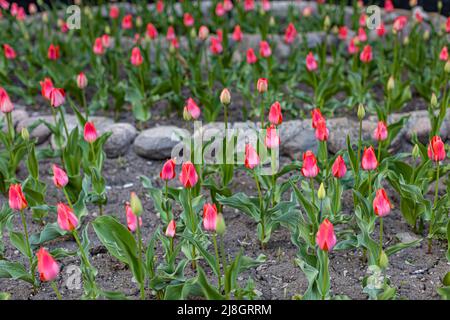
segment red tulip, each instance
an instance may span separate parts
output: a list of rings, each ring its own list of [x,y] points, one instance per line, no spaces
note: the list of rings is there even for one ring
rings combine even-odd
[[[224,7],[222,3],[220,2],[218,2],[215,8],[215,14],[219,17],[220,17],[224,16],[226,12]]]
[[[423,22],[424,18],[424,17],[418,9],[415,13],[414,17],[415,19],[419,24]]]
[[[326,123],[324,120],[317,122],[317,125],[315,133],[316,139],[320,141],[327,141],[329,136],[329,130],[326,125]]]
[[[97,137],[97,131],[93,122],[86,122],[84,128],[84,140],[89,143],[92,143],[96,141]]]
[[[12,210],[20,211],[26,208],[27,208],[28,204],[22,191],[21,185],[19,184],[11,184],[9,190],[9,205]]]
[[[170,41],[176,38],[176,36],[175,31],[173,26],[169,26],[167,30],[166,37],[167,40]]]
[[[262,4],[261,2],[261,6],[262,10],[266,12],[270,10],[271,4],[270,6],[270,1],[268,0],[261,0]]]
[[[111,42],[110,37],[108,34],[103,34],[101,38],[102,44],[104,48],[109,48],[111,46]]]
[[[233,8],[233,2],[230,0],[224,0],[223,2],[223,6],[225,10],[225,11],[230,12]]]
[[[127,30],[132,28],[133,26],[132,20],[132,16],[133,15],[129,14],[123,17],[121,25],[122,25],[122,29]]]
[[[52,44],[51,43],[48,49],[48,59],[52,60],[56,60],[59,59],[60,55],[60,47]]]
[[[65,231],[72,231],[76,229],[78,225],[78,219],[71,208],[66,205],[62,203],[58,203],[57,208],[57,221],[60,228]]]
[[[378,141],[383,141],[387,139],[388,135],[388,131],[386,123],[382,121],[379,121],[377,127],[374,131],[373,134],[373,138]]]
[[[359,47],[357,46],[355,42],[356,42],[355,38],[352,38],[349,43],[348,45],[348,49],[347,50],[350,55],[354,55],[359,51]]]
[[[347,39],[348,33],[348,28],[345,26],[341,26],[340,28],[339,26],[338,38],[343,41]]]
[[[450,17],[448,17],[446,21],[446,32],[449,33],[450,33]]]
[[[249,64],[253,64],[257,62],[257,57],[255,53],[253,48],[249,48],[246,53],[247,63]]]
[[[163,0],[158,0],[156,5],[156,9],[158,13],[162,13],[164,9],[164,4]]]
[[[36,254],[38,262],[37,266],[40,278],[41,281],[45,282],[52,281],[57,278],[59,273],[60,269],[55,259],[51,256],[49,252],[43,248],[40,249]]]
[[[184,13],[183,18],[183,22],[186,28],[187,27],[191,27],[193,26],[195,21],[194,20],[193,16],[189,13]]]
[[[325,119],[322,114],[320,110],[321,109],[316,108],[311,111],[312,121],[312,126],[315,130],[317,128],[319,123],[321,122],[325,122]]]
[[[197,119],[200,117],[201,111],[197,104],[196,103],[192,98],[188,98],[186,104],[184,107],[185,118],[186,117],[189,119],[187,120],[193,119]]]
[[[306,67],[309,72],[311,72],[317,70],[318,66],[318,64],[312,52],[309,52],[309,53],[306,58]]]
[[[103,44],[102,39],[101,37],[97,38],[96,38],[94,43],[93,50],[94,54],[99,55],[103,55],[105,51]]]
[[[360,27],[364,27],[366,26],[367,16],[367,15],[363,13],[363,14],[360,15],[359,21],[359,25]]]
[[[255,0],[244,0],[244,10],[247,11],[253,11],[255,6],[254,1]]]
[[[266,129],[265,146],[270,149],[272,149],[277,148],[280,144],[280,138],[277,134],[277,132],[276,127],[272,124],[271,126]]]
[[[333,176],[339,179],[344,177],[347,171],[347,168],[344,160],[342,156],[340,155],[339,155],[334,162],[332,166],[332,172]]]
[[[443,61],[447,61],[449,57],[448,49],[447,46],[444,46],[441,51],[439,57],[440,60]]]
[[[223,33],[222,29],[217,29],[216,34],[219,41],[222,42],[223,40]]]
[[[400,16],[396,18],[393,24],[393,29],[394,31],[399,32],[404,29],[407,24],[408,20],[409,19],[405,16]]]
[[[319,229],[316,235],[316,242],[320,249],[328,252],[332,250],[335,245],[337,241],[336,236],[334,232],[334,228],[332,223],[326,218],[325,218],[319,227]]]
[[[6,11],[7,10],[8,10],[10,5],[8,1],[6,0],[0,0],[0,7]]]
[[[136,66],[140,66],[143,62],[143,58],[140,51],[139,47],[135,47],[132,49],[131,58],[130,62],[131,60],[132,65]]]
[[[270,46],[267,41],[261,41],[259,45],[260,47],[260,52],[259,50],[260,55],[264,58],[267,58],[271,56],[272,52]]]
[[[217,55],[221,54],[223,50],[222,44],[220,40],[216,37],[211,37],[210,40],[210,50],[212,54]]]
[[[110,18],[113,19],[117,19],[119,16],[120,12],[119,8],[115,5],[113,5],[110,7],[109,14]]]
[[[77,84],[78,88],[83,89],[87,86],[88,82],[86,75],[82,72],[80,72],[77,76]]]
[[[364,28],[359,28],[358,30],[358,34],[357,39],[358,37],[359,42],[366,42],[368,40],[366,32]]]
[[[50,102],[51,106],[56,108],[64,104],[65,100],[65,93],[64,89],[58,88],[52,88],[50,92]]]
[[[130,232],[135,232],[137,228],[137,222],[139,219],[139,226],[142,226],[142,218],[140,217],[138,218],[133,212],[129,204],[130,203],[126,203],[126,214],[127,226]]]
[[[363,50],[360,55],[360,60],[364,63],[368,63],[372,61],[373,57],[372,49],[370,45],[366,45],[363,49]]]
[[[160,177],[161,179],[166,181],[174,179],[176,176],[175,167],[176,165],[174,159],[168,159],[164,164],[160,173]]]
[[[44,80],[40,82],[41,89],[41,93],[44,98],[48,100],[50,100],[50,94],[52,90],[54,87],[51,79],[49,78],[45,78]]]
[[[428,146],[428,156],[431,160],[437,162],[442,161],[446,158],[445,146],[443,142],[439,136],[434,136],[430,142]]]
[[[297,31],[293,23],[289,23],[289,24],[285,31],[284,39],[285,43],[290,44],[292,44],[295,40],[297,36]]]
[[[366,171],[374,170],[377,168],[378,164],[377,158],[376,158],[374,150],[372,146],[368,147],[370,148],[364,148],[364,152],[363,154],[362,161],[361,165],[363,170],[368,170]]]
[[[207,26],[203,25],[199,28],[199,30],[198,35],[200,40],[204,41],[208,38],[209,34],[209,30]]]
[[[176,222],[173,220],[171,220],[168,225],[166,230],[165,235],[170,238],[174,238],[176,233]]]
[[[194,165],[189,161],[183,163],[181,172],[179,177],[180,181],[185,188],[191,188],[195,186],[198,180],[198,176]]]
[[[304,176],[308,178],[313,178],[317,176],[319,172],[320,171],[318,166],[317,165],[317,160],[313,152],[308,150],[303,155],[303,163],[301,171],[303,175]]]
[[[156,28],[152,23],[148,23],[146,29],[147,36],[151,39],[156,39],[158,35],[158,32]]]
[[[247,143],[245,147],[245,157],[244,164],[246,168],[252,169],[256,167],[260,162],[260,159],[258,154],[251,144]]]
[[[390,12],[394,11],[395,8],[394,7],[392,0],[385,0],[384,9],[386,12]]]
[[[12,103],[8,94],[4,88],[0,87],[0,111],[3,113],[9,113],[13,111],[14,107],[13,103]]]
[[[265,78],[259,78],[257,82],[257,90],[259,93],[263,93],[267,91],[268,89],[268,80]]]
[[[54,185],[58,188],[63,188],[68,184],[69,180],[67,175],[66,172],[55,164],[54,163],[52,167],[53,175],[53,179]]]
[[[376,190],[376,195],[373,201],[373,209],[375,214],[380,217],[383,217],[389,214],[390,211],[392,206],[389,199],[388,198],[386,192],[383,188]]]
[[[241,29],[239,25],[236,25],[233,32],[232,37],[235,42],[239,42],[241,41],[243,36],[242,33]]]
[[[271,124],[276,125],[280,125],[282,122],[282,115],[281,106],[279,102],[277,101],[271,105],[269,113],[269,120]]]
[[[379,37],[383,37],[386,33],[386,31],[385,26],[383,22],[381,22],[379,26],[377,28],[377,34]]]
[[[14,49],[10,46],[8,44],[4,44],[3,46],[5,58],[9,60],[11,60],[16,58],[16,53]]]
[[[204,204],[203,213],[203,225],[205,230],[208,231],[216,231],[217,219],[217,209],[215,204],[210,204],[206,203]]]

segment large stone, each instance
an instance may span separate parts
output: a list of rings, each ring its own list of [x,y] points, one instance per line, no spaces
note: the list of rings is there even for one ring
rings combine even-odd
[[[133,142],[137,134],[136,128],[132,125],[128,123],[117,123],[102,127],[104,128],[98,131],[101,133],[106,132],[110,132],[112,133],[106,142],[104,146],[104,150],[106,154],[109,158],[116,158],[124,155],[128,151],[129,147]]]
[[[356,144],[358,140],[359,132],[359,122],[357,121],[346,118],[333,118],[331,119],[327,119],[327,126],[330,132],[327,146],[330,152],[335,153],[347,148],[346,140],[348,135],[352,144]],[[376,128],[376,122],[365,120],[362,123],[362,137],[365,141],[370,139],[374,129]]]
[[[315,137],[315,133],[311,125],[310,120],[291,120],[283,123],[280,127],[281,154],[288,156],[292,158],[296,158],[298,154],[310,150],[314,152],[317,152],[318,145]]]
[[[150,159],[161,160],[171,157],[173,148],[180,143],[184,137],[189,137],[189,132],[184,129],[178,128],[174,126],[158,126],[141,132],[136,138],[134,142],[134,150],[137,155]]]
[[[12,118],[13,126],[16,127],[19,122],[24,120],[28,118],[29,116],[27,111],[22,108],[17,108],[17,105],[16,108],[11,112],[12,116]],[[0,115],[1,120],[0,122],[3,122],[3,131],[5,132],[8,130],[6,117],[5,116],[2,112]]]

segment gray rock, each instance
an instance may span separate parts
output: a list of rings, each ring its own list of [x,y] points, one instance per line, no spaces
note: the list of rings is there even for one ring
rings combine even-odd
[[[104,146],[104,150],[106,154],[109,158],[116,158],[125,154],[128,150],[130,145],[131,145],[137,134],[137,130],[133,125],[126,123],[116,123],[104,127],[98,132],[112,132],[112,135],[109,137]]]
[[[318,144],[316,139],[314,130],[311,126],[311,120],[291,120],[283,123],[280,127],[281,154],[288,156],[294,159],[301,153],[310,150],[317,153]]]
[[[12,118],[13,126],[16,127],[19,122],[24,120],[28,118],[29,116],[27,111],[22,108],[17,108],[17,105],[14,110],[12,112]],[[7,125],[7,121],[5,115],[2,113],[0,113],[0,122],[3,122],[3,131],[6,132],[7,132],[8,128]]]
[[[158,126],[141,132],[136,138],[134,142],[134,149],[135,153],[147,159],[162,160],[171,157],[173,148],[182,140],[182,137],[188,137],[189,133],[187,130],[178,128],[174,126]]]
[[[30,138],[34,138],[37,139],[37,144],[41,144],[45,142],[51,134],[50,129],[46,125],[42,123],[38,125],[33,129],[31,130],[29,127],[35,124],[40,120],[49,122],[53,121],[51,116],[41,116],[37,117],[31,117],[24,119],[18,123],[16,127],[16,130],[19,134],[23,128],[28,128],[30,132]]]

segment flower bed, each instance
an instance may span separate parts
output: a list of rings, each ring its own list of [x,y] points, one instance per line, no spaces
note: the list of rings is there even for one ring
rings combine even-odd
[[[447,48],[450,20],[416,7],[411,11],[394,10],[389,0],[381,13],[382,23],[372,30],[373,17],[359,1],[351,7],[311,2],[227,1],[183,2],[159,1],[155,4],[83,6],[80,29],[70,30],[72,21],[63,8],[47,7],[39,14],[32,5],[27,18],[22,8],[3,0],[1,24],[4,54],[0,66],[0,106],[1,110],[0,199],[0,297],[20,299],[102,299],[181,299],[202,297],[208,299],[426,299],[449,298],[450,233],[446,142],[450,135],[447,111],[450,64]]]

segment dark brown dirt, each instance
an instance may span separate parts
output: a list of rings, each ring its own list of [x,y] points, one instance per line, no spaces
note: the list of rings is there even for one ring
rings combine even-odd
[[[267,254],[267,261],[258,268],[242,274],[240,279],[244,285],[249,276],[255,280],[257,290],[261,292],[263,299],[289,299],[296,294],[302,294],[307,286],[307,281],[301,270],[295,266],[293,261],[296,255],[296,247],[291,243],[288,229],[279,229],[274,233],[266,249],[262,252],[256,237],[256,224],[248,217],[233,209],[225,208],[225,217],[228,231],[225,236],[225,248],[233,257],[242,246],[247,256],[256,257],[261,253]],[[390,258],[390,266],[387,271],[394,286],[398,288],[398,299],[439,299],[435,288],[441,284],[441,278],[450,268],[445,258],[446,242],[435,241],[432,255],[426,254],[426,243],[422,242],[419,247],[401,251]],[[142,187],[138,177],[144,174],[159,184],[158,174],[162,163],[155,161],[150,162],[136,156],[132,151],[123,158],[106,160],[104,171],[108,187],[108,203],[105,209],[106,214],[116,216],[125,224],[124,202],[128,200],[130,191],[136,191],[141,198],[145,209],[143,231],[144,238],[148,239],[159,223],[151,201]],[[367,295],[362,292],[361,281],[368,267],[362,261],[361,250],[331,252],[331,281],[333,294],[344,294],[353,299],[367,299]],[[98,271],[97,281],[100,287],[106,290],[115,290],[123,292],[131,298],[138,298],[138,290],[127,267],[110,256],[90,228],[91,258]],[[56,299],[50,285],[44,284],[34,295],[29,284],[19,281],[0,279],[0,292],[10,292],[13,299]],[[82,290],[70,290],[66,287],[70,265],[79,265],[79,259],[75,257],[60,260],[62,271],[57,284],[66,300],[81,298]],[[402,218],[398,210],[394,210],[392,214],[385,219],[385,241],[390,244],[397,242],[395,235],[400,232],[411,231]],[[63,201],[63,195],[54,188],[49,173],[52,161],[43,161],[41,165],[41,178],[48,183],[47,199],[49,204],[54,204],[58,201]],[[238,170],[231,188],[236,192],[257,193],[252,179],[248,178],[244,172]],[[75,250],[75,242],[69,239],[59,239],[45,245],[50,249],[62,247]],[[7,243],[6,257],[11,260],[25,262],[23,258],[9,243],[6,234],[3,240]],[[89,216],[84,220],[84,224],[94,219],[98,212],[97,207],[90,207]],[[347,192],[344,197],[344,208],[352,208],[351,195]],[[29,228],[35,233],[42,227],[33,222],[28,214]],[[56,220],[56,216],[50,215],[47,219],[50,223]],[[14,224],[17,229],[22,228],[17,217]],[[398,207],[398,199],[393,195],[394,206]],[[147,297],[153,299],[154,295],[147,290]],[[18,175],[23,178],[26,174],[23,169]],[[0,195],[1,203],[7,199]],[[283,163],[287,163],[288,159],[282,159]]]

